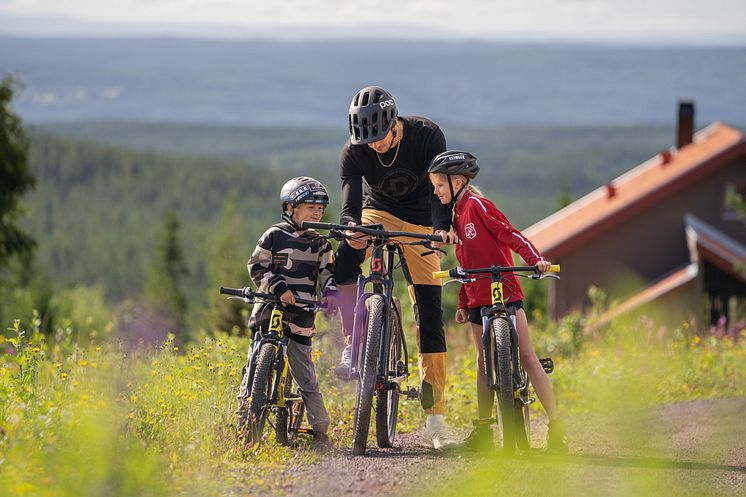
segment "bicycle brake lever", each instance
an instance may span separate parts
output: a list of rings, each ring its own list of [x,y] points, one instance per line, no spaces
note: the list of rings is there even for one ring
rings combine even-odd
[[[430,243],[426,243],[422,245],[430,249],[430,250],[419,255],[423,257],[433,254],[436,251],[440,252],[444,255],[447,255],[447,252],[443,249],[439,247],[433,247]]]

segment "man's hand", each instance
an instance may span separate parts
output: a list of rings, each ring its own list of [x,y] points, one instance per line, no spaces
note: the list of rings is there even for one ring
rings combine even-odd
[[[347,235],[352,237],[352,239],[347,239],[346,241],[350,247],[354,249],[359,250],[367,248],[370,235],[358,232],[350,231],[348,230],[344,232],[346,236]],[[348,222],[347,225],[350,226],[356,226],[356,223],[352,222]]]
[[[295,305],[296,303],[295,297],[292,291],[290,290],[285,291],[280,297],[280,300],[283,304],[288,305]]]
[[[467,323],[469,314],[467,309],[457,309],[456,313],[455,314],[455,319],[457,323]]]
[[[457,235],[453,233],[442,230],[438,230],[434,232],[435,235],[439,235],[445,242],[431,242],[431,245],[436,248],[440,247],[444,244],[459,244],[461,243]]]

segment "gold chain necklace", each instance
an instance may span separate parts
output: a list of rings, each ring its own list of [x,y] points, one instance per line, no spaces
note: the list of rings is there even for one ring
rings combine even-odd
[[[396,147],[395,154],[392,160],[389,164],[385,164],[381,159],[381,155],[377,151],[376,153],[379,163],[384,167],[391,167],[397,159],[400,145],[401,144],[401,140],[399,140]]]

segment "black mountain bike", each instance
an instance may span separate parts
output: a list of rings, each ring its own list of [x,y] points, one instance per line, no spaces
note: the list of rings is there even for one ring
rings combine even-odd
[[[287,351],[288,338],[283,335],[288,324],[285,315],[285,307],[276,296],[257,292],[248,287],[242,288],[232,288],[220,287],[220,293],[237,297],[248,303],[268,302],[272,304],[272,310],[268,330],[257,330],[251,341],[248,361],[242,372],[242,389],[250,393],[249,397],[240,399],[236,414],[238,439],[245,442],[260,442],[264,437],[265,426],[268,421],[274,428],[276,442],[281,445],[292,445],[299,433],[313,435],[313,429],[302,426],[305,408],[298,386],[290,373]],[[324,308],[321,302],[296,298],[296,302],[307,309],[317,310]],[[270,419],[270,414],[274,414],[274,425]]]
[[[382,448],[392,447],[395,438],[400,397],[402,393],[401,385],[409,376],[407,349],[401,321],[401,307],[397,298],[393,296],[395,268],[401,267],[407,281],[411,286],[412,282],[403,251],[402,245],[423,245],[433,250],[440,250],[430,246],[431,241],[442,242],[441,236],[406,232],[384,231],[381,224],[353,226],[325,223],[306,222],[303,227],[316,229],[329,230],[329,238],[341,239],[352,238],[343,232],[350,231],[370,235],[372,248],[369,277],[359,276],[357,283],[357,296],[351,345],[352,349],[350,379],[358,377],[358,392],[354,419],[353,442],[353,455],[363,455],[366,450],[371,412],[375,396],[375,416],[377,445]],[[419,399],[419,389],[412,387],[403,392],[410,399]],[[405,242],[396,238],[413,238],[419,241]],[[395,254],[399,256],[395,265]]]
[[[535,266],[498,266],[476,269],[464,269],[460,267],[433,273],[434,278],[452,278],[463,283],[471,282],[481,277],[491,278],[492,307],[485,307],[481,310],[483,334],[482,336],[487,384],[488,388],[496,392],[497,402],[497,418],[477,421],[481,423],[498,423],[501,430],[504,452],[511,455],[517,447],[522,450],[530,450],[530,404],[534,402],[533,391],[530,381],[520,362],[519,345],[514,307],[505,307],[505,301],[509,299],[512,288],[505,299],[502,279],[504,273],[515,272],[532,272],[527,277],[534,279],[541,279],[547,276],[557,278],[560,265],[552,265],[548,271],[542,274]],[[550,374],[554,368],[551,357],[539,360],[545,371]]]

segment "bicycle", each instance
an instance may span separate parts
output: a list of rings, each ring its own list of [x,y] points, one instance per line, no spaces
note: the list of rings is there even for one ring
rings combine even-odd
[[[274,427],[276,443],[286,446],[294,444],[298,434],[313,435],[314,429],[302,426],[305,408],[298,386],[290,373],[287,352],[288,338],[284,336],[284,331],[288,325],[284,306],[276,296],[257,292],[248,287],[242,288],[234,288],[220,287],[220,293],[240,298],[248,303],[268,302],[272,304],[272,310],[267,331],[257,330],[251,341],[248,361],[242,372],[242,387],[245,380],[250,397],[240,399],[236,414],[238,439],[247,442],[258,442],[263,439],[265,426],[271,412],[275,415]],[[321,302],[296,298],[296,302],[307,308],[317,310],[326,308]],[[248,367],[248,376],[245,375]]]
[[[483,277],[491,278],[492,307],[482,307],[481,312],[483,333],[482,340],[484,351],[485,369],[488,388],[496,392],[497,402],[497,418],[475,420],[475,424],[488,424],[497,423],[501,430],[504,454],[512,454],[516,446],[521,450],[529,450],[531,441],[530,430],[530,405],[535,401],[530,381],[520,362],[519,346],[514,307],[505,307],[505,297],[502,278],[504,273],[513,272],[534,272],[528,278],[539,279],[546,277],[559,278],[560,265],[552,265],[548,271],[543,273],[538,270],[536,266],[497,266],[475,269],[464,269],[460,267],[433,273],[433,277],[442,279],[449,278],[462,283],[467,283]],[[553,371],[554,365],[551,358],[538,359],[548,375]]]
[[[406,232],[384,231],[381,224],[350,226],[337,224],[305,222],[304,227],[330,231],[328,237],[340,240],[352,238],[344,232],[349,231],[370,235],[372,248],[369,276],[359,275],[357,282],[357,296],[355,308],[351,346],[352,350],[350,375],[347,379],[358,378],[358,388],[353,431],[353,455],[362,455],[366,451],[371,412],[374,395],[376,400],[375,411],[376,441],[380,448],[392,447],[396,436],[399,402],[402,393],[401,384],[409,377],[408,354],[401,319],[401,307],[397,298],[393,296],[394,282],[393,271],[400,266],[409,285],[412,281],[403,251],[402,245],[423,245],[433,250],[443,251],[431,246],[430,242],[442,242],[441,236]],[[412,387],[403,391],[408,399],[419,399],[419,388]],[[420,241],[405,242],[394,238],[414,238]],[[372,291],[366,292],[367,285],[372,285]],[[395,254],[398,255],[399,263],[395,265]]]

